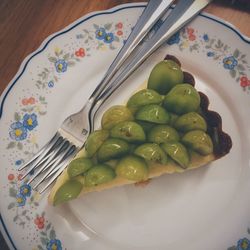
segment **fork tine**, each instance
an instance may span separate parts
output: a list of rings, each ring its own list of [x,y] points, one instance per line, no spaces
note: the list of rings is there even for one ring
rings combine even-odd
[[[75,146],[76,145],[72,145],[72,146],[71,150],[68,150],[68,153],[67,151],[62,159],[62,161],[67,159],[67,157],[68,157],[72,154],[75,149],[75,148],[76,147],[76,150],[80,151],[78,150],[80,149]],[[58,169],[58,167],[54,167],[56,168],[52,169],[52,171],[50,171],[50,172],[46,177],[45,179],[47,179],[53,175]]]
[[[49,147],[50,149],[51,144],[55,142],[54,141],[58,139],[60,135],[58,134],[60,133],[56,133],[51,140],[42,147],[33,157],[17,169],[20,171],[27,167],[29,165],[34,161],[42,154],[44,155],[44,151],[46,150],[46,152]]]
[[[73,158],[75,155],[76,147],[73,153],[69,156],[68,157],[65,161],[61,162],[59,166],[58,164],[58,170],[55,174],[42,189],[42,190],[39,191],[40,194],[42,194],[56,179],[62,172]]]
[[[74,156],[77,150],[77,148],[75,145],[71,145],[71,146],[64,155],[63,152],[60,157],[60,159],[59,157],[55,163],[50,166],[50,170],[34,185],[33,189],[36,189],[50,174],[50,177],[52,172],[56,174],[52,177],[41,191],[39,191],[40,194],[44,192],[50,185],[61,173],[68,164],[70,161]],[[64,157],[67,155],[67,158]]]
[[[49,178],[50,175],[53,170],[53,168],[54,170],[59,163],[60,165],[60,161],[61,163],[65,157],[69,151],[70,151],[72,147],[76,147],[73,145],[72,146],[69,142],[67,149],[66,147],[65,150],[60,152],[57,157],[52,161],[54,162],[50,162],[47,167],[46,169],[47,169],[46,172],[47,171],[41,178],[33,187],[33,189],[34,189],[40,185],[45,179]],[[44,172],[46,171],[45,170],[43,171]]]
[[[61,150],[59,150],[58,154],[53,158],[55,159],[53,159],[48,163],[50,164],[47,164],[46,170],[45,168],[42,172],[46,171],[50,166],[51,165],[53,164],[58,160],[59,154],[65,152],[69,146],[71,145],[68,140],[67,142],[64,146],[66,147],[62,147]]]
[[[52,140],[49,146],[48,144],[48,146],[43,152],[31,165],[25,173],[21,178],[21,180],[25,178],[32,170],[36,168],[40,165],[50,157],[51,153],[55,147],[56,147],[62,142],[63,138],[59,135],[59,136],[55,142],[53,141],[52,143]]]
[[[32,177],[27,183],[28,184],[30,184],[39,174],[47,169],[50,165],[54,163],[57,158],[56,158],[58,153],[63,150],[66,150],[68,146],[69,142],[65,140],[63,140],[60,146],[49,154],[48,156],[49,156],[46,160],[46,161],[39,164],[40,167],[38,171],[36,171],[34,175]]]

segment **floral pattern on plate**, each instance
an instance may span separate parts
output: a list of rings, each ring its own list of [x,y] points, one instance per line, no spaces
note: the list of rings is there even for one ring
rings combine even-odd
[[[246,55],[237,48],[230,48],[225,42],[210,35],[205,33],[198,34],[198,33],[195,29],[191,27],[187,27],[174,35],[166,42],[170,45],[177,45],[180,51],[188,49],[192,53],[195,51],[199,52],[201,51],[208,57],[212,59],[222,66],[226,72],[230,74],[230,75],[236,82],[245,91],[250,92],[250,76],[249,72],[250,68],[249,62],[247,60]]]
[[[33,144],[35,150],[39,147],[36,141],[36,137],[34,132],[35,128],[39,125],[39,117],[46,115],[47,111],[46,112],[47,106],[46,97],[40,96],[36,98],[32,96],[30,97],[26,97],[22,98],[19,104],[19,109],[14,113],[13,118],[10,124],[9,129],[9,137],[10,141],[7,145],[7,149],[11,149],[16,148],[19,150],[24,150],[24,142],[31,144]],[[25,152],[25,154],[30,155],[30,152]]]
[[[113,50],[117,48],[117,45],[121,46],[122,45],[118,43],[124,42],[124,29],[123,31],[124,26],[123,22],[121,22],[115,23],[112,22],[100,25],[96,24],[93,24],[93,29],[91,30],[83,29],[83,33],[77,34],[76,37],[78,39],[84,39],[84,44],[88,44],[92,42],[94,46],[97,50],[101,50],[104,51],[108,49],[109,49]]]
[[[45,218],[45,212],[43,211],[41,215],[37,214],[32,219],[31,210],[39,209],[39,204],[40,196],[38,192],[33,192],[30,185],[20,182],[22,176],[20,173],[16,176],[12,173],[8,174],[9,188],[9,195],[13,200],[8,205],[8,209],[12,211],[15,215],[13,218],[13,222],[24,229],[27,223],[33,225],[37,228],[38,238],[40,239],[40,243],[38,243],[36,247],[32,248],[32,250],[38,249],[41,250],[47,249],[50,250],[62,250],[62,244],[60,240],[56,238],[56,233],[51,223],[48,222]]]

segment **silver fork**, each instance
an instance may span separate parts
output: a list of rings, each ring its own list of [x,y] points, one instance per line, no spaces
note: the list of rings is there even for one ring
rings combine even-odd
[[[158,31],[149,40],[145,42],[135,51],[138,45],[156,22],[160,19],[174,1],[160,0],[151,0],[142,14],[126,43],[120,51],[108,70],[103,79],[97,87],[81,110],[65,119],[65,120],[52,139],[31,159],[24,165],[19,168],[19,170],[29,167],[22,178],[25,178],[31,171],[36,170],[33,176],[29,179],[28,184],[36,180],[33,190],[43,183],[46,183],[38,192],[43,193],[50,185],[62,172],[76,154],[83,146],[89,134],[93,131],[94,125],[94,117],[98,109],[105,101],[122,83],[136,68],[166,40],[185,24],[212,0],[181,0],[166,19]],[[127,60],[132,51],[134,53],[132,60]]]

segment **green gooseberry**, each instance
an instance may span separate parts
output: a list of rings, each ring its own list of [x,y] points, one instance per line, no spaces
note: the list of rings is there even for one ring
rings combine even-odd
[[[162,148],[167,154],[168,155],[183,168],[187,168],[190,161],[189,155],[187,150],[185,147],[185,146],[178,142],[172,142],[168,143],[163,143],[161,146]]]
[[[103,162],[107,161],[111,159],[120,157],[128,153],[130,149],[129,144],[125,141],[121,139],[115,138],[109,138],[102,144],[97,153],[97,157],[98,161]]]
[[[89,187],[94,186],[108,182],[114,179],[116,175],[114,170],[109,166],[105,164],[99,164],[92,167],[92,168],[88,170],[85,176],[85,179],[84,186]]]
[[[201,130],[195,130],[187,132],[182,138],[182,141],[186,146],[199,153],[202,155],[207,155],[213,153],[213,143],[209,135],[203,131]]]
[[[179,115],[198,110],[200,105],[200,96],[196,89],[192,86],[189,84],[179,84],[172,88],[171,90],[166,96],[163,104],[166,109],[170,112],[173,112]]]
[[[53,202],[54,207],[55,206],[70,200],[77,198],[81,191],[83,186],[79,181],[72,179],[71,179],[67,181],[56,191]]]
[[[174,86],[183,82],[183,73],[179,65],[175,62],[171,60],[164,60],[155,65],[153,69],[150,74],[148,81],[148,88],[156,91],[161,94],[165,94],[169,92]]]
[[[202,116],[195,112],[190,112],[181,116],[175,121],[174,126],[176,129],[182,132],[187,132],[193,130],[201,130],[206,131],[207,129],[207,125],[205,120]]]
[[[93,162],[90,159],[82,157],[81,158],[77,158],[70,162],[70,163],[67,169],[67,172],[70,178],[72,178],[79,175],[84,173],[85,172],[93,166]]]
[[[115,125],[123,121],[130,121],[134,120],[133,115],[130,110],[126,106],[120,105],[116,105],[114,106],[113,106],[106,111],[105,112],[102,117],[101,124],[103,129],[110,129]]]
[[[146,137],[145,133],[143,129],[138,123],[131,121],[125,121],[119,123],[112,128],[110,132],[110,136],[114,138],[119,138],[125,140],[129,142],[144,142],[146,138]]]
[[[170,118],[168,113],[164,108],[160,106],[155,104],[150,104],[152,105],[147,105],[142,107],[136,112],[135,117],[137,120],[150,122],[160,124],[166,124],[168,123]]]
[[[167,125],[156,125],[150,130],[147,136],[147,138],[149,142],[153,142],[158,144],[166,142],[177,141],[179,141],[180,137],[177,131],[173,128]]]
[[[139,146],[134,150],[134,154],[139,156],[143,158],[148,161],[151,161],[163,164],[166,164],[167,162],[167,156],[165,153],[158,144],[154,143],[145,143]]]
[[[92,157],[97,151],[102,144],[109,136],[109,131],[107,130],[97,130],[93,132],[88,136],[88,137],[85,144],[85,149],[87,153],[88,157]]]
[[[151,104],[159,104],[163,101],[164,97],[155,91],[151,89],[142,89],[130,97],[127,103],[127,107],[134,112],[135,111],[139,108],[146,105]]]
[[[147,179],[148,177],[148,168],[146,162],[143,158],[137,156],[131,155],[127,155],[129,156],[126,156],[119,161],[116,168],[116,172],[117,176],[122,177],[128,180],[135,181],[142,181]]]

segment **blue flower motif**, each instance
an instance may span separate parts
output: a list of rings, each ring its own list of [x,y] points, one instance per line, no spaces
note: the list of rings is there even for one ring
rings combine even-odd
[[[171,45],[176,44],[178,44],[180,41],[180,32],[175,33],[173,36],[169,37],[171,38],[167,41],[167,44]]]
[[[204,33],[203,38],[205,42],[209,41],[209,38],[207,34],[205,34]]]
[[[27,129],[31,131],[32,130],[38,125],[37,119],[37,115],[34,113],[30,114],[32,115],[28,114],[25,114],[23,118],[23,126]]]
[[[106,33],[105,37],[104,38],[104,42],[107,43],[112,43],[114,40],[114,34],[112,33]]]
[[[209,51],[208,53],[207,51],[207,56],[209,57],[213,57],[214,56],[214,52]]]
[[[16,160],[15,163],[16,166],[20,166],[23,162],[23,160]]]
[[[21,122],[15,122],[13,123],[12,123],[10,127],[11,127],[12,130],[9,133],[9,134],[11,138],[12,139],[17,141],[21,141],[25,139],[26,139],[27,135],[27,130],[23,125]]]
[[[48,242],[47,246],[47,250],[62,250],[62,248],[61,241],[57,239],[52,239]]]
[[[238,62],[235,58],[234,56],[230,56],[223,59],[223,65],[225,69],[229,69],[230,70],[234,69],[234,68],[238,63]]]
[[[54,82],[52,80],[48,82],[48,87],[50,88],[54,87]]]
[[[20,207],[24,206],[26,202],[26,197],[24,195],[20,194],[19,193],[16,197],[17,206]]]
[[[104,28],[100,28],[96,30],[95,35],[96,33],[96,38],[99,40],[103,40],[105,38],[106,34],[106,30]]]
[[[28,184],[23,184],[20,188],[20,194],[26,197],[29,197],[31,194],[31,186]]]
[[[65,60],[61,59],[60,59],[56,61],[55,64],[56,71],[59,73],[65,72],[67,69],[68,64]]]
[[[243,238],[239,240],[237,244],[237,250],[250,250],[250,242],[247,238]]]

